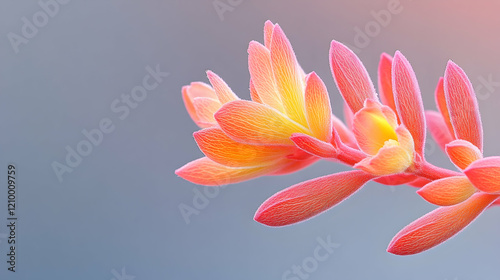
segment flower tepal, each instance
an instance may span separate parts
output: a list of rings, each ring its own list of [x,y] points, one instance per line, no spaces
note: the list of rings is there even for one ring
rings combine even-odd
[[[306,75],[298,63],[290,43],[280,26],[267,21],[264,30],[264,45],[254,41],[250,42],[248,50],[248,60],[251,79],[250,81],[251,101],[240,100],[223,80],[213,72],[207,71],[208,78],[212,86],[199,82],[195,82],[183,88],[184,103],[191,117],[203,130],[197,132],[193,135],[201,151],[205,154],[206,158],[191,162],[176,171],[177,175],[194,183],[205,185],[217,185],[241,182],[264,175],[278,175],[297,171],[320,159],[313,154],[304,151],[295,144],[293,139],[297,140],[302,137],[290,138],[298,134],[320,141],[332,149],[332,115],[329,97],[323,82],[315,72]]]
[[[342,163],[355,169],[308,180],[284,189],[269,198],[257,209],[254,218],[257,222],[270,226],[283,226],[305,221],[345,201],[370,181],[388,185],[407,184],[420,189],[416,192],[427,201],[440,207],[404,227],[389,244],[388,252],[399,255],[416,254],[439,245],[461,231],[492,205],[500,205],[500,156],[483,157],[483,133],[477,100],[472,86],[464,71],[451,60],[447,65],[444,77],[440,78],[435,92],[437,111],[424,111],[422,98],[416,75],[407,59],[397,50],[394,57],[382,53],[378,70],[378,95],[366,69],[355,53],[340,42],[331,41],[329,57],[332,75],[344,101],[345,123],[333,114],[327,87],[315,72],[305,73],[300,66],[290,43],[280,26],[267,20],[264,27],[264,44],[254,41],[250,42],[248,49],[249,87],[251,100],[241,100],[221,78],[211,71],[206,71],[210,85],[200,82],[194,82],[182,88],[182,95],[187,111],[200,130],[194,133],[194,139],[205,156],[193,161],[176,170],[177,175],[196,184],[214,186],[242,182],[266,175],[283,175],[298,171],[321,159]],[[428,162],[424,151],[427,128],[450,160],[456,167],[457,171],[437,167]]]

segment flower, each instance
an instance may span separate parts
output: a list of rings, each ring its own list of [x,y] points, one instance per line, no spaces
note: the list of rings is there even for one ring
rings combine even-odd
[[[348,198],[370,181],[388,185],[406,184],[419,188],[417,193],[429,202],[440,207],[404,227],[390,242],[388,252],[399,255],[417,254],[444,242],[465,228],[488,207],[500,204],[500,157],[483,157],[483,131],[476,97],[471,84],[464,71],[450,60],[443,78],[439,79],[435,94],[438,111],[424,111],[420,89],[414,72],[408,60],[398,50],[393,57],[385,53],[381,55],[378,71],[378,89],[380,100],[366,69],[356,55],[342,43],[332,41],[330,49],[330,67],[335,82],[344,100],[345,124],[333,114],[326,86],[315,72],[306,74],[298,63],[290,43],[278,24],[267,21],[264,28],[264,44],[253,41],[248,45],[251,101],[240,99],[221,78],[211,71],[206,72],[211,85],[196,81],[181,89],[187,112],[201,129],[194,133],[195,140],[205,157],[193,161],[176,170],[177,175],[194,183],[212,186],[241,182],[265,175],[281,175],[297,171],[323,158],[351,166],[354,170],[332,174],[298,183],[271,196],[257,210],[254,217],[256,221],[269,226],[284,226],[304,221],[337,205]],[[425,158],[426,128],[459,171],[449,170],[432,165]]]
[[[212,87],[200,82],[195,82],[188,86],[183,87],[183,98],[187,110],[194,122],[203,129],[193,134],[200,149],[206,157],[190,162],[176,171],[177,175],[194,183],[213,186],[239,182],[265,175],[282,175],[299,170],[317,161],[318,157],[305,152],[296,146],[295,142],[302,143],[303,147],[312,141],[328,150],[322,156],[335,156],[336,150],[331,144],[333,126],[339,127],[345,137],[350,134],[339,120],[332,116],[329,97],[324,84],[315,72],[306,75],[298,63],[290,43],[279,25],[266,21],[264,31],[265,45],[254,41],[250,42],[248,50],[249,56],[248,60],[251,79],[250,86],[252,101],[240,100],[220,77],[210,71],[206,72]]]
[[[354,167],[378,176],[397,174],[405,171],[414,164],[414,161],[423,159],[425,140],[425,120],[423,106],[417,81],[411,66],[404,56],[398,51],[395,55],[394,60],[387,54],[382,54],[379,66],[379,89],[384,105],[379,102],[372,83],[365,68],[355,54],[340,42],[332,41],[330,52],[331,70],[337,85],[348,107],[353,114],[353,131],[360,149],[369,156],[358,163]],[[419,157],[415,158],[417,153]]]
[[[349,124],[355,137],[356,147],[347,147],[338,138],[334,143],[338,153],[335,158],[360,170],[350,171],[329,175],[297,184],[277,193],[263,203],[256,212],[254,219],[259,222],[271,226],[281,226],[303,221],[333,207],[353,194],[371,180],[386,184],[394,185],[414,182],[418,185],[427,180],[418,176],[434,176],[423,171],[421,167],[428,167],[427,171],[436,169],[424,162],[423,151],[425,136],[425,118],[419,88],[410,65],[400,52],[396,52],[394,61],[386,54],[382,55],[379,71],[379,91],[383,92],[385,105],[379,102],[371,80],[365,68],[357,56],[347,46],[332,40],[330,54],[332,74],[347,106],[346,110],[347,120],[352,120]],[[303,149],[314,154],[314,149]],[[386,80],[391,80],[390,87]],[[316,150],[321,150],[318,143]],[[295,144],[302,148],[300,142]],[[434,175],[440,178],[443,174]],[[398,117],[394,110],[400,113]],[[316,156],[322,156],[317,151]]]
[[[432,116],[430,122],[431,132],[436,140],[445,150],[450,159],[464,174],[444,178],[430,182],[417,192],[426,200],[442,207],[440,207],[413,222],[400,231],[389,244],[388,251],[394,254],[402,255],[415,254],[431,248],[445,241],[455,235],[467,226],[489,206],[493,204],[500,196],[500,157],[490,157],[484,158],[482,153],[483,133],[477,100],[472,86],[464,71],[454,63],[449,61],[443,78],[440,79],[436,92],[436,99],[439,112],[427,112],[427,116]]]
[[[360,169],[377,176],[397,174],[403,172],[412,165],[414,156],[414,145],[412,136],[404,126],[398,126],[395,113],[388,107],[369,99],[367,99],[363,108],[355,114],[353,124],[353,130],[359,146],[369,156],[361,161],[354,165],[354,167]]]

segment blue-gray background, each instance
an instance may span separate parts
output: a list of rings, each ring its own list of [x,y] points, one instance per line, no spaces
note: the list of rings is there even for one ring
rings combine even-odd
[[[334,209],[306,222],[283,228],[269,228],[252,220],[254,212],[263,201],[278,190],[307,179],[348,169],[332,163],[321,163],[292,175],[281,177],[267,177],[227,187],[186,224],[178,209],[180,204],[193,205],[194,189],[204,190],[175,176],[173,170],[202,155],[191,136],[196,128],[183,107],[180,90],[182,86],[196,80],[206,81],[205,72],[208,68],[221,75],[241,97],[248,98],[247,46],[250,40],[262,40],[262,26],[267,19],[280,23],[290,39],[304,70],[317,72],[327,84],[336,114],[341,112],[341,100],[330,73],[328,58],[329,43],[333,38],[355,47],[356,27],[363,29],[374,20],[373,12],[387,9],[390,0],[366,1],[250,1],[222,0],[218,2],[234,5],[231,10],[218,15],[212,1],[160,0],[124,1],[69,1],[16,52],[7,37],[10,32],[20,35],[24,16],[30,21],[41,8],[37,2],[4,0],[0,5],[0,226],[0,279],[114,279],[123,270],[137,279],[281,279],[284,272],[312,255],[318,238],[329,237],[341,246],[310,275],[309,279],[435,279],[483,280],[499,278],[500,244],[500,207],[487,211],[469,228],[445,244],[417,256],[401,257],[386,253],[386,247],[393,235],[407,224],[434,208],[414,193],[414,188],[403,186],[394,188],[370,183],[353,197]],[[484,80],[500,81],[499,5],[491,1],[420,1],[400,0],[401,12],[392,16],[389,23],[381,27],[358,52],[374,80],[380,53],[401,50],[411,62],[417,74],[427,108],[434,108],[433,93],[438,77],[442,75],[448,59],[452,59],[465,69],[481,97],[479,101],[485,130],[486,155],[500,154],[498,126],[499,85],[485,87]],[[6,262],[6,165],[14,162],[18,169],[18,232],[17,273],[8,272]],[[111,118],[115,127],[71,173],[64,174],[61,183],[50,165],[55,161],[63,163],[68,145],[74,148],[84,137],[80,131],[96,128],[102,118]],[[149,64],[171,74],[122,121],[110,108],[111,102],[141,83]],[[427,150],[429,161],[448,167],[452,166],[434,144],[430,143]]]

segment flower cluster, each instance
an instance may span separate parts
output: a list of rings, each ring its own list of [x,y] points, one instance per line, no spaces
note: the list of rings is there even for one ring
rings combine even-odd
[[[406,184],[419,188],[417,193],[438,208],[408,225],[395,236],[389,245],[388,252],[399,255],[416,254],[442,243],[462,230],[489,206],[500,203],[500,157],[483,157],[483,132],[476,98],[471,83],[462,69],[450,60],[438,83],[435,94],[438,111],[424,111],[421,95],[415,74],[408,60],[398,51],[393,57],[384,53],[381,57],[378,72],[378,97],[373,84],[363,64],[351,50],[339,42],[332,41],[330,51],[330,64],[333,77],[345,103],[344,115],[345,123],[333,115],[327,90],[323,82],[315,72],[306,74],[298,63],[290,43],[279,25],[266,21],[264,31],[264,44],[253,41],[248,45],[251,101],[241,100],[219,76],[208,70],[207,75],[211,85],[196,81],[182,88],[182,95],[188,112],[195,123],[202,129],[194,133],[195,140],[205,157],[195,160],[175,171],[177,175],[196,184],[215,186],[240,182],[265,175],[283,175],[303,169],[320,159],[330,160],[352,166],[354,170],[325,176],[300,183],[278,192],[263,203],[256,212],[254,220],[269,226],[283,226],[303,221],[331,208],[346,199],[371,180],[388,185]],[[424,152],[427,127],[435,140],[457,167],[456,171],[440,168],[426,161]]]

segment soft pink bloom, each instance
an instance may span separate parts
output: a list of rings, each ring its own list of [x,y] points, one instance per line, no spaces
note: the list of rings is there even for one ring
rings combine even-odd
[[[443,78],[439,79],[434,95],[438,111],[425,111],[416,75],[407,59],[398,50],[393,57],[385,53],[381,55],[378,70],[378,95],[366,69],[355,53],[341,43],[332,40],[330,47],[330,67],[335,82],[344,100],[344,122],[333,114],[328,90],[316,72],[306,74],[300,66],[290,43],[280,26],[267,21],[264,27],[264,44],[253,41],[248,46],[249,88],[251,101],[241,100],[221,78],[211,71],[206,72],[211,85],[200,82],[194,82],[182,88],[182,95],[188,113],[201,130],[194,133],[194,139],[205,156],[193,161],[176,170],[176,174],[193,183],[211,186],[242,182],[265,175],[283,175],[298,171],[321,159],[345,164],[355,169],[309,180],[284,189],[266,200],[255,213],[254,220],[269,226],[284,226],[306,220],[337,205],[349,197],[371,180],[386,185],[406,184],[419,188],[418,194],[438,208],[413,222],[399,232],[389,244],[388,251],[400,255],[415,254],[431,248],[447,240],[465,228],[488,207],[500,204],[500,157],[483,157],[483,130],[476,97],[472,86],[464,71],[453,62],[449,61]],[[426,128],[459,171],[443,169],[430,164],[425,157]]]

